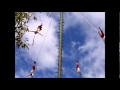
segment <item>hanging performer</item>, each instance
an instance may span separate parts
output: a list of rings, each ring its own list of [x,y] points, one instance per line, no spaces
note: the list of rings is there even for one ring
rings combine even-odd
[[[31,31],[29,32],[34,32],[35,34],[39,33],[41,35],[43,34],[41,34],[38,32],[42,30],[42,26],[43,26],[41,22],[41,25],[38,26],[36,30],[37,31]]]
[[[104,41],[105,43],[105,36],[103,32],[100,27],[99,28],[101,32],[98,31],[99,34]]]
[[[79,73],[82,77],[81,71],[80,73],[79,62],[78,60],[76,63],[76,69],[77,73]]]
[[[34,74],[36,63],[34,60],[34,66],[33,64],[32,69],[29,75],[27,76],[30,76],[32,79]]]
[[[34,32],[35,34],[33,39],[33,43],[34,43],[34,39],[36,34],[38,34],[42,36],[44,36],[38,32],[42,30],[42,26],[43,26],[41,22],[41,25],[38,26],[36,30],[37,31],[31,31],[29,32]]]

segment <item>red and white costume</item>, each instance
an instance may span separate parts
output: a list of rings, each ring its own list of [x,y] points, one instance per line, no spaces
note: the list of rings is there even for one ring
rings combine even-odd
[[[80,73],[80,70],[78,62],[76,64],[76,69],[77,73]]]
[[[104,41],[105,43],[105,36],[103,32],[100,28],[99,26],[99,28],[101,32],[98,32],[101,37]]]
[[[27,76],[33,77],[35,69],[35,62],[33,66],[32,67],[31,73]]]

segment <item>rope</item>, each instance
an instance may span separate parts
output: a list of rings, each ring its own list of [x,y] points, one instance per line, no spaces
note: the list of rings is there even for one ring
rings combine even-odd
[[[44,21],[48,18],[51,13],[51,11],[43,20],[42,22],[46,22]]]
[[[37,61],[38,58],[43,45],[48,31],[47,29],[47,31],[42,44],[40,48],[38,56],[35,61]],[[52,21],[52,17],[51,20],[49,24],[48,28],[49,30],[50,25]],[[55,16],[55,15],[54,14],[54,16]]]
[[[46,22],[44,21],[47,20],[47,19],[51,13],[51,11],[43,20],[42,22]],[[35,33],[33,40],[33,42],[32,47],[34,44],[34,39],[36,34]]]
[[[42,44],[40,48],[38,56],[35,61],[37,61],[38,58],[42,47],[46,37],[48,30],[47,31]],[[52,19],[51,17],[51,20],[49,24],[49,26],[50,26]],[[48,28],[49,30],[49,27]]]
[[[36,34],[35,33],[33,40],[33,44],[31,45],[34,45],[34,39]]]
[[[74,48],[74,47],[72,47],[75,53],[74,52],[74,56],[77,60],[76,54],[76,52]],[[71,41],[72,43],[72,37],[70,31],[68,30]],[[66,18],[66,15],[65,16]]]
[[[75,47],[72,47],[75,53],[74,52],[74,56],[77,60],[76,56],[76,52],[74,48]],[[70,31],[68,29],[69,33],[69,35],[72,43],[72,39]]]
[[[93,26],[90,22],[81,15],[80,15],[88,24],[94,28],[97,33],[98,31],[97,32],[98,29],[97,28]],[[105,44],[105,40],[103,38],[103,40]],[[100,28],[99,29],[102,31]]]
[[[80,15],[89,25],[95,29],[95,31],[99,30],[95,27],[86,19],[80,14]]]
[[[42,23],[45,22],[46,19],[48,18],[51,13],[51,11],[42,21]]]
[[[38,58],[42,47],[46,37],[48,31],[47,29],[47,31],[42,44],[40,48],[39,53],[35,61],[37,61]],[[50,23],[51,25],[52,17],[49,25],[48,28],[49,30]],[[49,12],[49,14],[48,17],[50,14]],[[35,35],[34,36],[35,38]],[[33,38],[33,40],[34,40],[34,39]]]
[[[70,31],[68,29],[69,33],[69,35],[72,43],[72,37]],[[74,55],[77,60],[75,48],[73,47],[72,47],[75,53],[74,54]],[[80,71],[79,75],[83,78],[84,78],[82,74],[81,73]],[[79,68],[80,68],[80,67],[79,66]]]

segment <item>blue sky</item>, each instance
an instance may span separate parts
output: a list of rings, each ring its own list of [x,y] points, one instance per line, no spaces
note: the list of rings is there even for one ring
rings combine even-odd
[[[78,58],[82,75],[87,78],[105,78],[105,45],[103,41],[97,32],[98,31],[98,27],[102,27],[101,28],[105,34],[105,12],[64,12],[64,20],[63,47],[63,61],[62,65],[63,67],[62,78],[82,78],[76,71],[75,67],[76,61]],[[38,57],[36,68],[34,75],[34,78],[56,78],[57,76],[57,71],[58,65],[57,67],[58,59],[58,35],[57,37],[59,18],[59,13],[61,12],[44,12],[40,13],[36,12],[37,20],[38,21],[31,20],[28,24],[30,31],[35,30],[39,24],[43,23],[43,27],[41,32],[40,32],[44,37],[37,35],[35,37],[35,42],[34,46],[30,46],[29,48],[31,48],[29,50],[15,47],[15,78],[29,78],[26,76],[30,73],[33,63],[33,62]],[[34,36],[34,33],[28,32],[24,34],[23,40],[26,36],[29,40],[28,43],[31,44]],[[71,41],[70,37],[69,32],[71,33],[72,41]],[[43,45],[41,49],[41,51],[40,48],[42,44],[43,43]],[[46,36],[44,43],[43,42],[44,38]],[[39,54],[39,49],[40,50],[40,54]],[[46,31],[47,33],[47,35],[46,35]]]

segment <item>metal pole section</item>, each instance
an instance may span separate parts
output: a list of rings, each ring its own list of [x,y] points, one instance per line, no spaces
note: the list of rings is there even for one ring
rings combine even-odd
[[[120,11],[119,13],[119,79],[120,77]]]
[[[63,27],[63,12],[60,12],[60,28],[59,33],[60,31],[59,36],[59,50],[58,63],[58,78],[61,78],[62,76],[62,41]]]
[[[119,43],[119,79],[120,77],[120,41]]]

